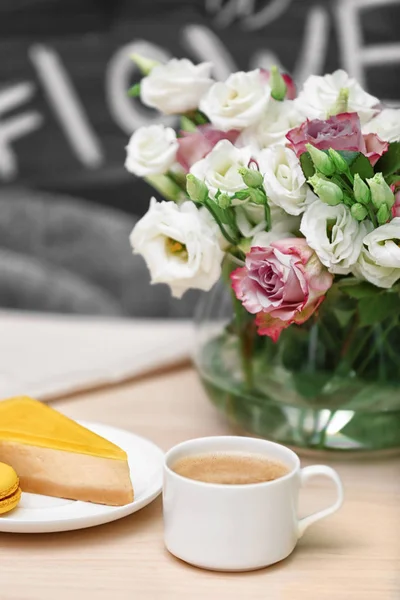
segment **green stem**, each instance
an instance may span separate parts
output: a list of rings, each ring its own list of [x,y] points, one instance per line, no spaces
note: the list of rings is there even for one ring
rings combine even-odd
[[[349,169],[345,174],[347,178],[350,181],[352,188],[354,184],[354,178]]]
[[[368,365],[374,356],[376,352],[376,348],[375,344],[371,344],[370,350],[368,354],[357,370],[359,374],[362,374],[364,370]],[[381,343],[385,343],[384,342],[393,325],[391,322],[386,329],[381,333]],[[374,327],[369,328],[369,336],[373,336]]]
[[[337,177],[332,177],[332,181],[335,183],[340,187],[342,186],[346,188],[346,190],[349,194],[353,195],[353,190],[347,183],[343,178]]]
[[[367,206],[369,216],[375,228],[378,226],[377,220],[374,212],[372,207],[370,203]]]
[[[271,227],[271,213],[270,208],[268,202],[268,198],[266,198],[266,201],[264,205],[264,211],[266,223],[266,227],[265,229],[267,232],[270,231]]]
[[[332,411],[329,417],[325,426],[321,431],[319,440],[317,448],[321,449],[325,448],[326,442],[327,430],[334,416],[336,411]]]
[[[241,358],[242,368],[245,384],[248,389],[251,389],[253,385],[253,369],[252,356],[254,337],[253,324],[245,323],[243,319],[243,307],[239,301],[238,301],[232,288],[231,290],[235,315],[236,326],[238,333],[240,342]]]
[[[205,204],[206,207],[209,211],[217,223],[218,226],[222,234],[229,243],[235,246],[237,244],[237,240],[230,235],[226,230],[219,217],[216,210],[214,208],[211,203],[211,201],[206,201]]]
[[[175,183],[169,176],[165,175],[153,175],[144,178],[146,182],[159,192],[168,200],[172,201],[176,201],[180,200],[183,196],[183,192],[182,188]]]

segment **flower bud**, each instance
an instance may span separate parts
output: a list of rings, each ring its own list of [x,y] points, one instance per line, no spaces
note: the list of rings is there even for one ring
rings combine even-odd
[[[314,165],[317,171],[318,171],[324,175],[329,176],[335,174],[335,166],[331,158],[324,152],[316,148],[310,144],[305,145],[310,154]]]
[[[287,91],[287,87],[284,80],[277,67],[278,66],[272,66],[270,69],[270,75],[269,84],[271,88],[271,95],[275,100],[280,101],[284,100]]]
[[[190,199],[195,202],[201,203],[205,202],[208,197],[208,189],[205,183],[196,177],[192,174],[188,174],[186,177],[186,189]]]
[[[361,221],[367,216],[368,212],[368,211],[365,206],[359,203],[356,203],[352,205],[350,210],[352,215],[356,220]]]
[[[241,175],[245,184],[250,188],[257,188],[262,186],[264,180],[262,174],[258,170],[254,169],[250,169],[243,167],[239,169],[240,176]]]
[[[221,209],[227,209],[231,204],[232,200],[230,196],[226,194],[223,193],[219,195],[218,199],[218,203]]]
[[[336,171],[340,173],[346,173],[349,169],[348,165],[342,156],[337,151],[332,148],[328,148],[328,153],[331,159],[334,164]]]
[[[160,64],[159,61],[155,61],[155,60],[144,57],[134,52],[130,57],[133,61],[138,67],[141,72],[144,76],[148,75],[152,69],[156,66]]]
[[[380,207],[384,204],[390,209],[391,209],[394,203],[394,195],[389,186],[384,179],[382,173],[376,173],[374,177],[366,180],[371,191],[371,200],[374,207],[379,211]]]
[[[391,211],[390,210],[386,204],[382,204],[376,214],[378,223],[380,225],[386,224],[389,219]]]
[[[266,200],[266,195],[264,191],[260,189],[250,188],[248,188],[248,195],[250,202],[261,205],[266,203],[267,199]]]
[[[315,194],[317,194],[322,201],[331,206],[334,206],[338,204],[343,201],[343,193],[340,187],[334,183],[330,181],[320,177],[316,173],[315,175],[308,180],[308,181],[313,187]]]
[[[328,113],[328,117],[347,112],[348,111],[349,89],[347,88],[341,88],[338,94],[336,101],[333,106],[329,109]]]
[[[371,200],[371,193],[369,188],[365,182],[361,178],[357,172],[354,176],[354,180],[353,189],[354,195],[356,202],[366,205],[368,205]]]

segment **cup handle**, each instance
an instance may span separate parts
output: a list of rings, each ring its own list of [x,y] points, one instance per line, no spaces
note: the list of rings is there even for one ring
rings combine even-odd
[[[327,477],[333,481],[336,487],[337,495],[337,499],[335,503],[329,507],[308,516],[299,520],[298,525],[298,537],[301,538],[305,531],[311,524],[332,514],[340,508],[343,502],[343,488],[342,483],[336,471],[329,466],[319,465],[305,467],[301,471],[301,486],[305,485],[311,477],[319,476],[323,476]]]

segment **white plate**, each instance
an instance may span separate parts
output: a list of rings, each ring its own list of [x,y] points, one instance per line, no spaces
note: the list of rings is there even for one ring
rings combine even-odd
[[[114,521],[136,512],[151,502],[160,494],[162,487],[162,475],[164,454],[161,449],[151,442],[130,432],[100,424],[90,423],[79,421],[82,425],[119,446],[127,452],[134,492],[134,501],[127,505],[119,507],[113,507],[78,501],[73,501],[27,493],[23,493],[21,501],[16,509],[0,517],[0,532],[29,533],[59,532],[86,528]]]

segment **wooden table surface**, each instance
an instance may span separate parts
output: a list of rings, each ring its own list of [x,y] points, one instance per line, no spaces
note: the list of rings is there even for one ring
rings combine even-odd
[[[395,458],[364,460],[359,459],[328,461],[341,475],[345,488],[345,502],[343,508],[333,516],[314,525],[305,534],[294,553],[286,560],[270,568],[247,574],[228,574],[208,572],[186,565],[168,554],[163,545],[161,503],[160,498],[144,509],[122,520],[92,529],[56,534],[24,535],[0,534],[0,600],[128,600],[189,599],[338,600],[398,600],[400,596],[400,460]],[[188,368],[146,379],[55,401],[53,405],[70,417],[102,422],[127,429],[151,439],[165,450],[182,440],[205,435],[226,434],[230,432],[223,419],[208,402],[192,369]],[[305,514],[330,502],[333,494],[325,480],[317,481],[302,491],[300,513]],[[314,462],[307,458],[303,464]]]

